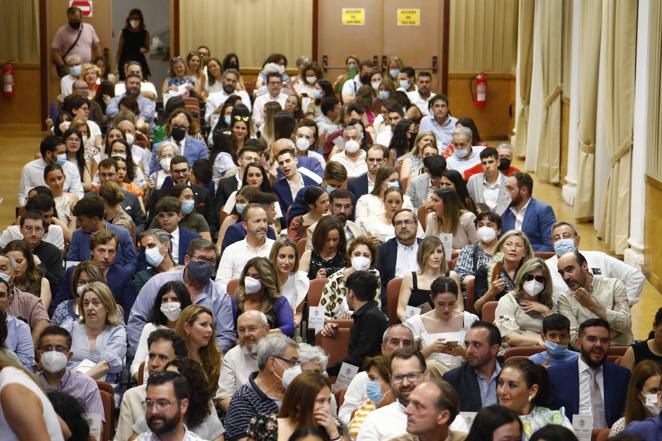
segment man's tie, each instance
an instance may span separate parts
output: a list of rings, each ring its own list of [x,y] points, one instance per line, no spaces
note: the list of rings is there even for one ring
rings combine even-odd
[[[593,428],[596,429],[600,428],[601,429],[607,427],[605,416],[605,411],[604,402],[597,379],[598,370],[590,369],[589,372],[591,376],[590,391],[591,405],[593,417]]]

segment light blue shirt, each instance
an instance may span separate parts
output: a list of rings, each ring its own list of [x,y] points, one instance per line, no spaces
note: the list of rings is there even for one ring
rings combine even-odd
[[[151,128],[154,128],[154,121],[156,114],[155,102],[139,94],[136,98],[140,112],[138,116],[141,116],[149,124]],[[119,102],[126,94],[125,94],[111,98],[106,108],[106,115],[112,118],[119,112]]]
[[[457,118],[449,115],[445,123],[441,125],[435,120],[433,115],[422,117],[419,130],[420,133],[430,131],[435,135],[440,153],[443,152],[452,140],[452,131],[455,127],[457,123]]]
[[[11,315],[7,314],[7,337],[5,341],[5,345],[7,349],[15,353],[20,361],[29,371],[33,371],[34,359],[34,348],[30,328],[28,324],[17,318]]]
[[[579,357],[580,353],[569,350],[560,358],[550,356],[547,351],[543,351],[530,356],[529,359],[535,363],[540,365],[544,364],[549,359],[549,367],[559,363],[569,361],[576,361]]]
[[[204,306],[211,310],[214,316],[217,341],[217,345],[225,352],[232,348],[236,341],[233,319],[231,299],[223,288],[210,280],[203,290],[195,300],[194,304]],[[177,280],[183,282],[183,273],[185,269],[181,269],[158,274],[148,280],[141,290],[132,308],[128,322],[128,344],[133,351],[137,347],[142,330],[149,317],[159,290],[166,282]]]
[[[479,387],[480,394],[482,407],[498,404],[497,399],[496,391],[497,385],[497,379],[501,371],[501,367],[497,362],[495,371],[489,379],[482,377],[480,373],[474,370]]]

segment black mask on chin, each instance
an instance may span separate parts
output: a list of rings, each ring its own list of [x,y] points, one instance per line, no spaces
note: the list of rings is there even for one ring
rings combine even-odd
[[[81,26],[81,22],[79,21],[69,21],[68,24],[74,29],[78,30],[80,27]]]
[[[370,75],[361,75],[360,78],[361,83],[365,85],[366,85],[370,83]]]
[[[506,158],[500,158],[499,161],[498,169],[502,172],[506,172],[509,168],[511,164],[511,160]]]

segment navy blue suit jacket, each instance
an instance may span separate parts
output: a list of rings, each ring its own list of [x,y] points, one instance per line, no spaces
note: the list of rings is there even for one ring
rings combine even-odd
[[[108,270],[106,277],[106,283],[110,289],[117,304],[122,306],[124,310],[124,320],[127,321],[132,307],[137,295],[134,288],[133,281],[133,271],[123,266],[113,263]],[[63,282],[59,291],[55,296],[49,309],[50,315],[54,311],[58,304],[74,298],[72,290],[72,278],[75,267],[70,267],[65,272]]]
[[[224,235],[221,247],[221,253],[228,246],[234,243],[245,239],[247,233],[246,230],[241,222],[238,222],[229,226]],[[274,240],[276,239],[276,235],[272,227],[269,227],[267,231],[267,238]]]
[[[378,249],[377,269],[379,270],[381,281],[381,292],[382,310],[386,311],[387,297],[386,295],[388,282],[395,277],[395,273],[397,256],[397,238],[392,238],[379,246]],[[421,242],[421,238],[417,238],[417,244]]]
[[[571,421],[573,415],[579,413],[579,381],[578,360],[557,363],[547,368],[552,388],[552,409],[558,409],[564,405],[566,415]],[[610,428],[621,416],[624,409],[630,376],[629,370],[612,362],[606,361],[603,366],[604,401],[606,422]]]
[[[526,210],[522,226],[522,230],[527,236],[535,252],[536,251],[554,251],[551,233],[552,226],[556,223],[556,218],[552,207],[549,205],[532,197]],[[515,216],[509,208],[504,213],[502,217],[502,231],[505,232],[515,228]]]
[[[353,193],[356,199],[357,199],[364,195],[368,193],[368,177],[366,173],[360,175],[353,179],[350,179],[348,183],[348,190]]]
[[[479,384],[474,369],[465,362],[462,365],[446,372],[442,378],[454,387],[460,399],[461,411],[470,412],[477,412],[481,410],[482,404]]]
[[[293,201],[292,195],[288,184],[286,178],[281,178],[273,184],[272,189],[274,193],[278,196],[279,200],[280,207],[284,217],[287,218],[287,211],[288,207],[292,205]],[[304,186],[319,186],[316,182],[307,176],[301,173],[303,180]]]
[[[183,228],[180,225],[179,230],[179,244],[178,254],[177,258],[180,265],[184,265],[184,258],[189,245],[192,240],[201,236],[199,234],[190,230]],[[144,250],[141,250],[139,257],[139,261],[136,273],[143,270],[147,269],[149,266],[147,262],[145,257]]]

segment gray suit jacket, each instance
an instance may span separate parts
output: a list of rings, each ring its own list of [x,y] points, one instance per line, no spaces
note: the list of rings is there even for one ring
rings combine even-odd
[[[429,176],[426,172],[410,180],[408,188],[407,193],[415,210],[416,210],[427,201],[427,196],[429,185]]]
[[[483,195],[483,187],[484,173],[478,173],[470,177],[467,183],[467,189],[470,196],[476,204],[483,203],[484,205],[485,201]],[[497,202],[497,205],[493,211],[501,217],[511,203],[511,199],[505,188],[506,177],[500,173],[499,176],[499,190]]]

